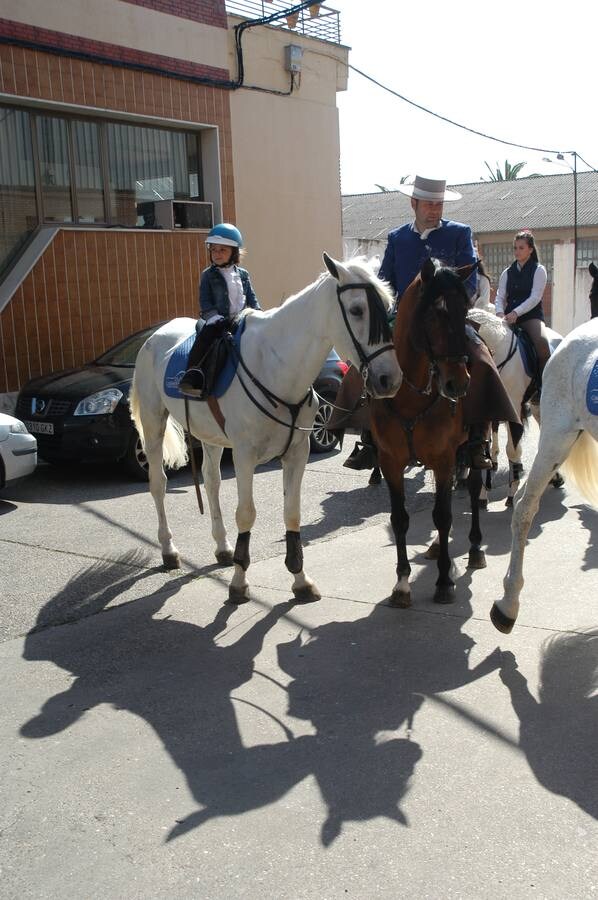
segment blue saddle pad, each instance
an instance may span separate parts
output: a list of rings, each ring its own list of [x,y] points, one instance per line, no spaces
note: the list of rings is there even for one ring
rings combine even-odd
[[[586,393],[586,402],[588,411],[593,415],[598,415],[598,358],[594,365],[589,378]]]
[[[531,340],[524,331],[522,331],[517,334],[517,340],[519,351],[521,356],[525,371],[529,378],[533,378],[536,373],[536,354]]]
[[[164,391],[167,396],[178,399],[187,397],[190,401],[200,399],[183,394],[179,389],[178,385],[187,367],[187,360],[196,335],[194,330],[186,340],[181,343],[173,352],[167,366],[164,378]],[[235,375],[238,364],[238,358],[230,352],[228,358],[216,381],[212,396],[219,398],[227,391]],[[240,343],[246,322],[244,316],[240,321],[236,331],[233,337],[233,341],[237,349],[240,350]]]

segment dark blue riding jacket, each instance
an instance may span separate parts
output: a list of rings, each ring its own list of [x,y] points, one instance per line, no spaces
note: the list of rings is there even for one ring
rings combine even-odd
[[[476,262],[471,230],[469,226],[448,220],[441,219],[441,227],[433,230],[424,241],[411,222],[390,232],[388,236],[388,242],[380,270],[379,276],[391,284],[396,293],[398,302],[407,288],[419,273],[425,260],[430,257],[438,259],[442,264],[453,267],[465,266]],[[477,285],[477,277],[474,271],[465,283],[469,297],[474,295]]]
[[[199,294],[200,315],[205,319],[216,313],[226,318],[230,317],[230,304],[227,284],[224,276],[218,266],[212,265],[203,271],[200,281]],[[255,309],[261,309],[260,305],[255,295],[248,271],[240,267],[236,267],[242,283],[246,306]]]

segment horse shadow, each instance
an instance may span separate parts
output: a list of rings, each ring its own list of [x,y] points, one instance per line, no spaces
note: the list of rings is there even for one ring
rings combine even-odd
[[[362,472],[364,480],[350,490],[330,490],[320,504],[322,515],[318,522],[302,525],[301,530],[302,541],[306,545],[343,528],[354,528],[367,523],[370,519],[383,513],[390,514],[390,502],[387,487],[383,485],[367,485],[368,472]],[[425,470],[421,467],[414,475],[405,481],[410,496],[415,494],[425,485]],[[429,502],[429,494],[423,502]]]
[[[272,804],[305,779],[314,776],[328,810],[319,835],[323,846],[331,846],[347,821],[364,821],[381,815],[404,827],[409,822],[400,805],[424,751],[417,741],[416,715],[427,695],[449,690],[479,678],[497,667],[496,650],[472,670],[468,661],[474,642],[462,632],[462,616],[437,616],[422,629],[420,612],[402,615],[382,604],[357,621],[329,623],[312,629],[306,641],[302,632],[277,646],[278,666],[292,679],[288,689],[288,716],[312,723],[315,734],[294,735],[289,724],[280,720],[260,697],[258,704],[235,694],[258,674],[255,664],[267,634],[283,617],[292,623],[292,602],[282,602],[252,616],[253,622],[246,628],[249,608],[223,604],[211,622],[202,626],[161,616],[164,605],[192,576],[178,578],[149,595],[106,611],[106,605],[133,581],[143,579],[147,573],[125,575],[108,589],[98,565],[79,574],[68,595],[74,608],[70,619],[66,592],[60,592],[47,604],[23,646],[26,661],[49,660],[74,676],[70,688],[47,699],[37,714],[22,725],[20,735],[33,741],[63,732],[99,704],[130,712],[148,723],[185,779],[198,809],[173,819],[167,839],[172,840],[218,817],[229,817]],[[235,703],[246,703],[282,729],[284,740],[245,746],[235,713]],[[75,631],[47,627],[89,615]]]
[[[598,512],[585,504],[580,504],[572,507],[578,512],[580,521],[588,535],[588,544],[584,555],[584,559],[581,570],[586,571],[598,568]]]
[[[542,646],[538,700],[533,696],[524,677],[518,669],[515,656],[510,652],[503,652],[500,677],[510,693],[512,705],[520,724],[519,744],[535,777],[542,786],[553,793],[570,799],[593,818],[598,818],[598,760],[596,753],[598,736],[598,628],[581,632],[557,634],[547,639]]]
[[[382,817],[404,827],[410,824],[402,805],[425,749],[418,742],[417,714],[427,698],[468,684],[499,668],[501,655],[497,647],[477,665],[470,668],[469,657],[476,642],[461,630],[466,619],[460,615],[434,616],[414,610],[401,612],[384,603],[376,605],[367,615],[356,621],[327,623],[312,630],[306,640],[301,634],[278,647],[279,666],[292,679],[288,687],[289,715],[311,723],[316,732],[306,747],[309,768],[318,785],[328,811],[320,833],[321,844],[328,847],[341,834],[345,823]]]

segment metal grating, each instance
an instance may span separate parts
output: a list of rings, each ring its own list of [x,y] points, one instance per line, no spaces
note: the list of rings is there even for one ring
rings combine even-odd
[[[318,16],[312,18],[308,9],[302,10],[298,13],[297,22],[295,26],[291,28],[284,15],[278,20],[268,23],[273,27],[280,27],[291,32],[334,43],[340,44],[341,40],[340,29],[340,15],[338,11],[325,6],[321,4]],[[293,6],[292,0],[226,0],[226,10],[228,15],[233,15],[252,20],[264,18],[279,12],[283,13]]]
[[[17,417],[23,419],[57,417],[61,417],[66,415],[70,412],[72,405],[71,401],[55,399],[45,400],[45,406],[42,411],[32,412],[32,397],[19,396],[17,401],[16,410]]]

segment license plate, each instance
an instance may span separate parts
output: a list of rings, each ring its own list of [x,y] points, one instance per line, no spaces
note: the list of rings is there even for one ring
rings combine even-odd
[[[54,423],[41,422],[25,421],[24,423],[27,429],[30,433],[37,434],[45,434],[54,435]]]

